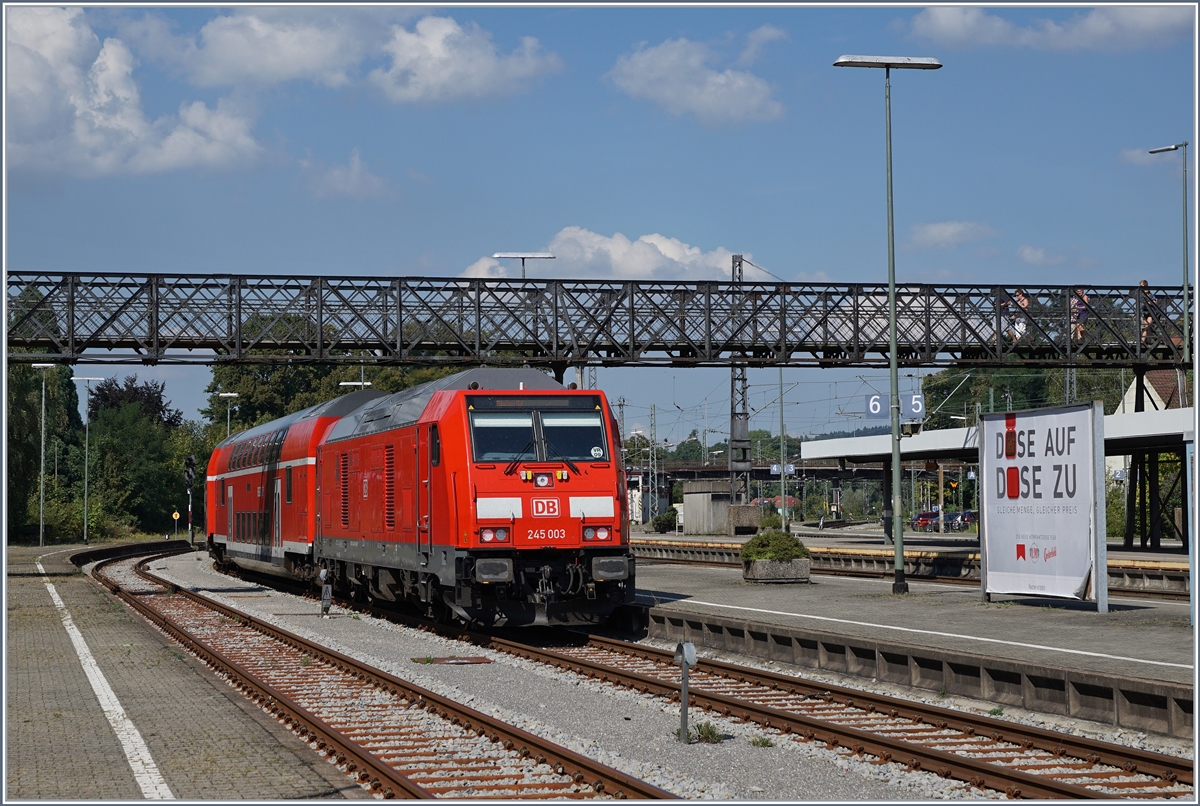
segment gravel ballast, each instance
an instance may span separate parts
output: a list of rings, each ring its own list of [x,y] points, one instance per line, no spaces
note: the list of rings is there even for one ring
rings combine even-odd
[[[681,744],[674,738],[681,718],[678,705],[516,657],[332,607],[329,619],[320,617],[318,603],[215,573],[206,554],[196,553],[154,562],[151,570],[183,588],[197,592],[555,742],[685,798],[732,800],[905,800],[1002,798],[1004,794],[986,792],[927,773],[909,773],[896,764],[878,765],[748,724],[691,709],[689,724],[711,722],[725,737],[719,744]],[[1141,735],[1114,736],[1097,732],[1096,737],[1191,758],[1191,744]],[[419,663],[412,659],[456,656],[488,656],[492,663],[462,665]],[[733,662],[785,672],[792,670],[739,657],[722,657]],[[1038,716],[1028,714],[1029,723],[1061,729]],[[896,695],[894,687],[857,686]],[[1088,726],[1073,725],[1072,732],[1091,736]],[[773,747],[753,746],[754,738],[771,740]],[[845,685],[832,676],[804,676]],[[969,703],[937,703],[972,710]],[[1005,715],[1023,722],[1027,715]],[[702,649],[701,656],[719,657]]]

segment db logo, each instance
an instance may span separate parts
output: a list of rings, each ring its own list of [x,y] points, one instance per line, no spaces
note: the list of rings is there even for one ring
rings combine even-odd
[[[555,498],[534,498],[531,500],[532,508],[532,515],[535,517],[557,517],[559,514],[559,499]]]

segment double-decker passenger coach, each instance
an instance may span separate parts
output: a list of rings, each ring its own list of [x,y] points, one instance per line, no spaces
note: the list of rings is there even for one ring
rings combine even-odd
[[[624,472],[617,424],[602,391],[567,389],[535,370],[474,369],[396,393],[356,392],[244,432],[219,445],[209,465],[207,518],[209,547],[215,561],[315,581],[322,569],[338,590],[361,600],[410,601],[435,616],[485,624],[588,624],[602,622],[618,605],[634,602],[635,567],[629,548]]]

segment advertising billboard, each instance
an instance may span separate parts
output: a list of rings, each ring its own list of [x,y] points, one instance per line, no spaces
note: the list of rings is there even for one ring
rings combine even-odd
[[[981,473],[981,549],[984,593],[1022,594],[1096,600],[1101,612],[1107,612],[1107,592],[1102,404],[1092,403],[1036,410],[981,415],[980,461]]]

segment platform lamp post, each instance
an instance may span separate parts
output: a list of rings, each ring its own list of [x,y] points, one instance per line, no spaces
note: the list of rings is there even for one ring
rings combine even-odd
[[[1183,364],[1190,364],[1190,335],[1189,308],[1190,304],[1189,293],[1189,270],[1187,203],[1187,140],[1180,143],[1164,147],[1152,149],[1147,153],[1156,154],[1181,150],[1183,159],[1183,219],[1183,315],[1182,319],[1183,335]]]
[[[492,255],[492,258],[497,260],[506,259],[521,259],[522,272],[521,276],[522,280],[526,279],[526,268],[525,261],[528,259],[555,259],[555,255],[551,253],[537,252],[497,252]]]
[[[84,491],[83,524],[83,538],[85,545],[88,544],[88,527],[90,512],[88,503],[90,455],[90,382],[103,380],[102,378],[96,377],[72,376],[71,381],[84,381],[87,389],[85,403],[85,468]]]
[[[889,368],[891,424],[891,441],[892,521],[894,541],[894,576],[893,593],[908,593],[908,586],[904,574],[901,470],[900,431],[900,405],[898,385],[896,283],[895,279],[890,94],[890,72],[891,68],[933,70],[941,68],[942,64],[935,58],[842,55],[833,65],[843,67],[883,68],[885,72],[886,193],[888,248]]]
[[[44,546],[44,505],[45,459],[45,438],[46,428],[45,407],[46,385],[46,370],[57,366],[51,363],[33,363],[33,368],[42,370],[41,411],[41,447],[40,470],[39,540],[39,546]]]
[[[240,394],[230,392],[218,393],[218,397],[227,399],[227,439],[229,438],[231,431],[231,410],[233,403],[233,399],[238,398]]]

